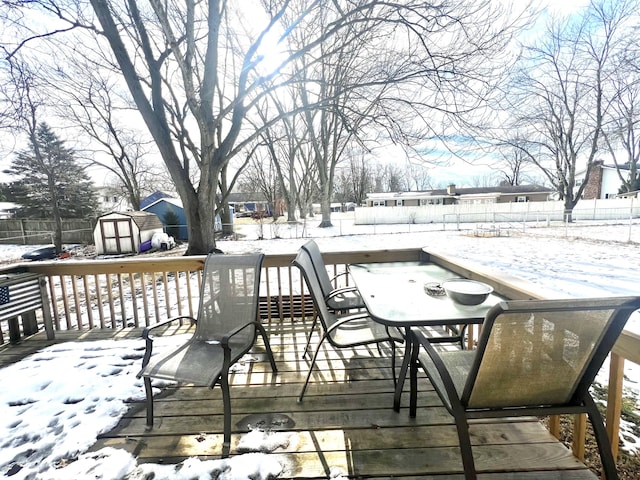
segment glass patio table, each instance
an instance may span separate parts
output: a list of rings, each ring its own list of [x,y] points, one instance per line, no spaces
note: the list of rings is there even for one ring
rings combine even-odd
[[[411,328],[422,326],[457,326],[465,324],[480,324],[491,307],[505,299],[493,293],[481,305],[469,306],[456,303],[446,295],[429,296],[424,286],[433,282],[440,283],[451,278],[463,278],[451,271],[432,263],[412,262],[391,262],[389,263],[362,263],[349,265],[349,272],[364,301],[369,314],[373,320],[390,327],[396,327],[405,329],[405,352],[394,396],[394,410],[399,412],[401,396],[414,345]],[[414,384],[411,389],[418,388]]]

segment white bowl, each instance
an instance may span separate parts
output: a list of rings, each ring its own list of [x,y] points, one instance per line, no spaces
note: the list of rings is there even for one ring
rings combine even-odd
[[[464,279],[451,279],[442,283],[442,286],[448,296],[458,303],[465,305],[478,305],[484,302],[493,291],[492,287],[484,283],[472,280]]]

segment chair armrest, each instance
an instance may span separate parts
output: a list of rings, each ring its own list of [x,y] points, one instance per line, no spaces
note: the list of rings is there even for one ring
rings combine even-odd
[[[185,319],[189,320],[193,323],[197,323],[197,319],[193,317],[187,316],[176,316],[155,324],[151,326],[145,328],[142,333],[142,337],[146,340],[152,340],[151,332],[156,329],[167,325],[175,321]]]
[[[349,273],[348,271],[344,271],[339,273],[330,278],[331,282],[333,282],[338,279],[338,278],[342,276],[346,276],[350,274]]]
[[[189,319],[192,323],[197,323],[197,319],[189,316],[177,316],[168,319],[164,321],[145,328],[142,333],[142,337],[145,341],[145,352],[142,363],[142,370],[147,365],[151,357],[153,348],[153,338],[154,338],[151,334],[152,331],[160,327],[165,326],[175,321],[183,319]],[[136,378],[140,378],[140,374],[138,374]]]
[[[223,348],[228,349],[229,347],[229,342],[230,338],[236,335],[246,328],[252,325],[259,326],[263,326],[257,321],[252,321],[244,324],[236,328],[222,336],[220,342]]]
[[[345,293],[353,292],[357,292],[357,287],[353,286],[348,286],[350,287],[342,287],[334,289],[327,296],[325,300],[336,296]]]
[[[358,312],[353,314],[341,316],[337,317],[336,321],[327,328],[327,334],[332,331],[344,324],[349,322],[355,320],[370,318],[369,312]]]
[[[437,351],[435,349],[421,331],[412,328],[412,333],[416,343],[415,348],[422,346],[434,365],[439,375],[450,405],[455,409],[461,408],[460,398],[459,397],[454,383],[449,372]],[[438,392],[441,394],[444,392]]]

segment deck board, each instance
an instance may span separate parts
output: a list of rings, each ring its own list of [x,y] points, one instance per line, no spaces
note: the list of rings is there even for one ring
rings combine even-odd
[[[269,425],[283,445],[272,453],[284,467],[281,478],[327,478],[340,475],[376,479],[389,478],[447,480],[464,480],[454,422],[424,376],[419,379],[418,412],[415,419],[409,418],[407,392],[400,412],[393,412],[393,385],[388,349],[365,347],[336,351],[327,346],[323,348],[303,402],[298,402],[297,397],[308,368],[308,361],[300,359],[306,340],[306,325],[301,322],[268,325],[279,372],[273,376],[260,343],[232,377],[232,454],[238,454],[239,443],[253,424]],[[189,386],[163,387],[155,400],[155,421],[153,430],[146,429],[144,402],[130,401],[130,409],[113,430],[101,436],[91,450],[98,450],[106,446],[124,449],[137,456],[139,462],[176,463],[191,455],[206,459],[220,458],[223,416],[220,390]],[[475,421],[470,428],[475,460],[480,480],[593,480],[598,478],[580,462],[534,418]],[[51,343],[39,334],[19,344],[0,348],[0,364],[9,363]],[[140,330],[129,329],[121,331],[65,332],[57,335],[56,342],[139,337]]]

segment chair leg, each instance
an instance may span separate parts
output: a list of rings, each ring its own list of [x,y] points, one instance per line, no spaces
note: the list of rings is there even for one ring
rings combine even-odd
[[[222,458],[226,458],[230,455],[231,432],[231,406],[229,386],[228,375],[222,374],[220,380],[220,385],[222,390],[223,406],[224,419],[223,422],[223,437]]]
[[[417,388],[418,390],[417,380],[418,368],[419,364],[418,359],[420,346],[415,342],[411,339],[408,338],[406,342],[406,348],[410,348],[410,362],[409,366],[410,374],[410,403],[409,412],[410,418],[415,418],[417,413]]]
[[[464,325],[463,325],[459,333],[460,337],[459,341],[461,349],[464,350],[465,348],[465,334],[468,327],[468,325],[466,324]]]
[[[271,364],[272,370],[274,374],[278,372],[277,366],[274,357],[266,331],[263,326],[258,322],[256,325],[261,335]]]
[[[593,428],[601,460],[604,476],[606,480],[618,480],[618,476],[617,472],[616,463],[611,450],[610,440],[607,433],[600,413],[595,403],[590,395],[586,395],[585,402],[589,419]]]
[[[309,370],[306,377],[305,381],[298,398],[298,402],[302,402],[314,366],[321,347],[324,341],[327,336],[326,332],[322,337],[315,351],[310,364]]]
[[[154,411],[153,398],[153,393],[152,389],[151,380],[148,376],[143,378],[144,383],[146,398],[146,426],[149,428],[153,428]]]
[[[392,339],[391,342],[391,365],[394,390],[397,385],[396,372],[395,373],[396,365],[396,347],[395,343]]]
[[[307,338],[307,340],[304,351],[302,355],[302,358],[306,357],[311,341],[314,332],[318,321],[318,316],[316,315],[313,320],[309,334]]]
[[[477,480],[477,476],[474,461],[470,438],[469,431],[469,426],[466,418],[463,413],[456,414],[454,411],[454,415],[459,441],[465,479],[466,480]]]

